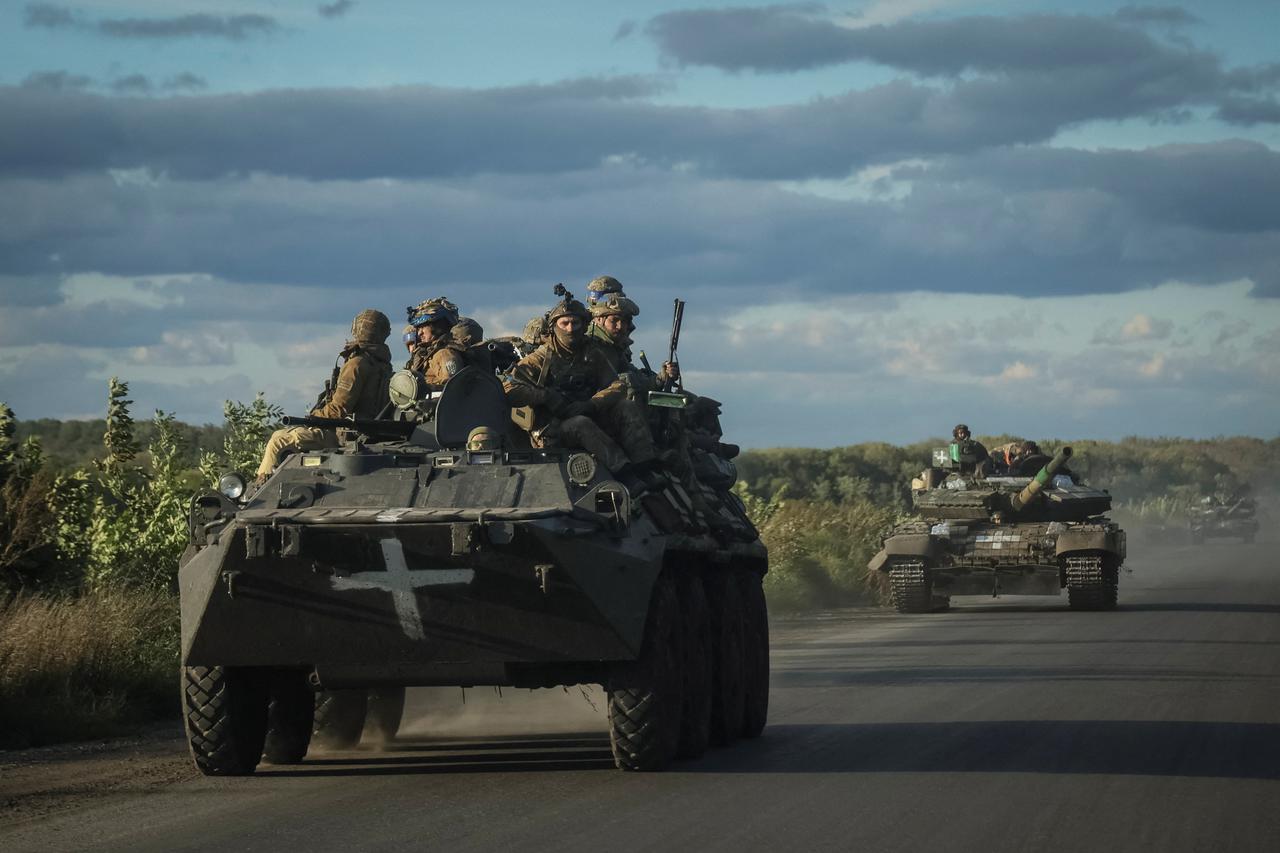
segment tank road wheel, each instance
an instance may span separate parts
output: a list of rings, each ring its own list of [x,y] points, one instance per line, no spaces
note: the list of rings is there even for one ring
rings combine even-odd
[[[713,651],[711,742],[718,746],[728,745],[742,734],[745,699],[744,667],[746,660],[745,648],[743,603],[739,587],[729,572],[723,571],[712,576],[708,587]]]
[[[247,775],[253,773],[262,755],[266,733],[269,682],[263,673],[244,668],[195,666],[182,668],[182,693],[184,720],[190,751],[199,770],[206,775]]]
[[[359,743],[366,719],[368,691],[361,689],[325,690],[315,695],[313,741],[324,748],[333,749],[345,749],[353,747]]]
[[[369,690],[365,727],[371,739],[376,743],[384,744],[394,740],[402,720],[405,701],[405,687],[389,687]]]
[[[681,574],[678,586],[681,609],[681,621],[685,628],[684,696],[678,756],[684,758],[697,758],[706,751],[710,740],[712,661],[711,625],[706,596],[701,579],[696,571],[688,567]]]
[[[900,613],[922,613],[931,611],[933,602],[932,583],[922,560],[899,560],[892,564],[889,571],[891,600],[896,611]]]
[[[769,631],[766,599],[763,590],[761,576],[749,571],[740,573],[739,580],[743,601],[745,617],[744,713],[743,736],[749,738],[759,737],[767,721],[769,694],[770,662],[769,657]]]
[[[669,577],[662,576],[654,586],[646,624],[642,650],[639,660],[616,665],[611,670],[607,687],[610,742],[616,765],[623,770],[651,771],[663,769],[675,757],[680,741],[683,698],[684,629],[680,621],[681,616],[676,586]]]
[[[1116,567],[1108,565],[1102,556],[1077,556],[1065,558],[1065,570],[1069,604],[1071,609],[1092,611],[1111,610],[1116,607],[1118,594],[1117,586],[1118,574]]]
[[[267,716],[267,729],[263,759],[270,764],[297,764],[302,761],[309,747],[313,732],[315,704],[315,694],[308,685],[305,674],[297,671],[280,671],[271,678],[270,695]]]

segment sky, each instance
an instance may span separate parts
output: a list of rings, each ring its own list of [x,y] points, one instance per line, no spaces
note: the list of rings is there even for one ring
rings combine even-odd
[[[406,305],[445,294],[494,335],[515,333],[552,302],[556,281],[581,291],[595,275],[615,275],[642,309],[637,340],[655,362],[665,355],[672,299],[688,300],[680,352],[687,388],[724,402],[727,439],[752,447],[919,441],[965,420],[978,434],[1114,439],[1129,435],[1280,435],[1280,9],[1275,0],[1147,5],[1120,2],[889,0],[758,5],[682,2],[419,3],[406,0],[86,0],[64,3],[6,0],[0,6],[0,397],[22,417],[101,418],[110,375],[129,380],[138,417],[158,408],[195,423],[220,422],[223,400],[250,400],[258,391],[298,414],[314,399],[358,310],[379,307],[399,330]]]

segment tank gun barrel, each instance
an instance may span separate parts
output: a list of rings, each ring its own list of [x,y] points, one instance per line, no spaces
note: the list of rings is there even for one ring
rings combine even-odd
[[[1037,498],[1047,484],[1072,455],[1072,447],[1064,446],[1057,453],[1050,462],[1043,467],[1026,487],[1011,499],[1011,506],[1015,512],[1020,511]]]
[[[352,418],[334,418],[285,416],[280,421],[285,426],[300,426],[324,429],[341,429],[354,430],[370,437],[393,438],[406,438],[412,433],[415,425],[411,422],[374,419]]]

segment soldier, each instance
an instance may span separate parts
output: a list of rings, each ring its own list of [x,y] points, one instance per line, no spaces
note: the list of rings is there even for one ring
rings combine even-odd
[[[379,311],[367,309],[358,314],[352,322],[351,337],[339,355],[341,360],[310,413],[312,417],[335,418],[376,418],[389,399],[387,388],[391,373],[391,353],[385,342],[391,331],[389,319]],[[275,431],[269,440],[254,483],[260,486],[267,478],[287,453],[337,446],[337,436],[334,430],[305,427],[292,427]]]
[[[412,362],[413,355],[417,345],[418,340],[417,330],[411,325],[405,325],[402,335],[402,342],[403,342],[410,360],[406,362],[406,366]]]
[[[637,305],[630,299],[619,294],[609,294],[598,299],[591,307],[592,320],[588,332],[592,342],[603,350],[615,372],[624,377],[636,395],[641,397],[651,390],[658,390],[679,378],[678,366],[672,362],[665,363],[657,374],[638,368],[632,363],[631,336],[635,329],[634,318],[640,313]]]
[[[1003,474],[1017,474],[1022,463],[1030,457],[1043,454],[1035,441],[1026,440],[1024,441],[1013,441],[999,446],[990,451],[993,471]]]
[[[626,397],[622,384],[600,348],[587,343],[584,327],[588,318],[586,307],[567,294],[546,316],[552,332],[550,339],[531,354],[520,360],[503,380],[512,407],[530,409],[521,417],[535,447],[559,445],[587,450],[603,462],[627,486],[637,492],[656,484],[654,443],[642,409]]]
[[[408,309],[409,319],[417,334],[417,345],[407,367],[423,376],[428,386],[438,390],[454,375],[466,366],[465,353],[468,345],[457,339],[452,333],[460,319],[456,306],[443,297],[428,300]]]
[[[605,275],[593,279],[587,286],[587,306],[592,308],[605,297],[612,294],[624,296],[622,284],[614,277]]]
[[[967,425],[962,423],[956,425],[953,429],[953,439],[952,448],[963,471],[985,476],[991,470],[991,461],[987,449],[979,442],[973,439]]]

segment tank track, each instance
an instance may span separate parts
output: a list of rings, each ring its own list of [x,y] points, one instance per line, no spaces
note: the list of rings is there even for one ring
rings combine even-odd
[[[893,563],[889,571],[891,599],[896,611],[900,613],[919,613],[930,612],[932,608],[932,586],[922,560],[898,560]]]
[[[1098,556],[1065,557],[1065,568],[1069,605],[1074,610],[1110,610],[1115,608],[1118,594],[1116,572],[1106,566],[1103,558]]]

